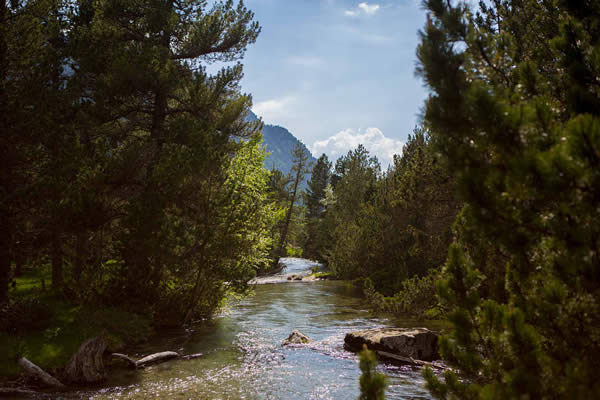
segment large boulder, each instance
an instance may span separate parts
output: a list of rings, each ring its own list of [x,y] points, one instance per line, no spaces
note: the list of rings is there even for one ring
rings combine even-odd
[[[357,351],[361,350],[364,343],[371,350],[397,355],[409,359],[431,361],[439,359],[438,346],[438,335],[435,333],[425,328],[380,328],[352,332],[347,334],[344,339],[346,348],[352,351]]]
[[[311,339],[306,335],[299,331],[295,329],[294,329],[288,337],[287,339],[282,342],[282,345],[299,344],[306,344],[312,342],[312,339]]]

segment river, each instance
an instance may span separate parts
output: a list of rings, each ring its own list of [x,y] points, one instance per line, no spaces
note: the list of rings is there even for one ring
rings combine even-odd
[[[290,274],[307,274],[314,263],[301,259],[283,259],[287,266],[280,275],[258,279],[253,295],[242,299],[209,323],[186,331],[165,332],[139,351],[138,356],[162,350],[177,350],[186,354],[203,353],[202,357],[190,360],[176,360],[136,371],[126,369],[114,371],[104,386],[91,392],[70,393],[80,398],[107,399],[147,399],[152,398],[183,399],[356,399],[359,394],[358,380],[360,375],[357,356],[343,349],[343,339],[347,332],[360,329],[390,326],[416,327],[424,325],[408,319],[396,320],[374,315],[368,310],[356,290],[343,282],[331,281],[304,282],[286,280]],[[402,367],[380,363],[378,369],[389,377],[387,399],[430,399],[419,371],[410,367]],[[295,327],[316,341],[312,344],[296,347],[282,347],[281,343]]]

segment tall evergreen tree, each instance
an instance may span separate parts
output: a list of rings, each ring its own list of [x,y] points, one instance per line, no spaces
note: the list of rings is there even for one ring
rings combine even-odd
[[[307,218],[316,218],[320,217],[324,210],[323,200],[325,196],[325,187],[329,184],[331,173],[332,164],[329,161],[327,155],[325,154],[320,156],[312,170],[311,177],[309,181],[306,196]]]
[[[305,200],[307,212],[306,215],[306,240],[303,247],[305,257],[318,259],[324,261],[323,253],[324,248],[327,244],[327,228],[324,221],[324,214],[326,210],[325,199],[326,193],[325,191],[330,182],[331,171],[332,165],[325,154],[320,156],[312,170],[311,178],[308,183],[308,188],[306,192]]]
[[[431,125],[437,149],[444,155],[467,204],[457,224],[457,240],[450,250],[446,268],[447,277],[437,289],[449,308],[454,331],[440,340],[443,357],[458,373],[448,371],[442,382],[429,371],[426,375],[430,390],[439,398],[496,399],[521,398],[597,398],[600,394],[600,384],[597,379],[600,356],[600,216],[598,212],[600,180],[600,91],[600,4],[596,2],[527,0],[483,2],[473,12],[465,2],[427,0],[429,16],[418,51],[420,63],[418,70],[433,92],[426,105],[426,119]]]
[[[376,157],[370,155],[363,145],[359,145],[356,149],[349,151],[347,155],[337,160],[332,181],[336,178],[337,182],[334,187],[335,204],[331,212],[334,226],[332,230],[333,246],[328,257],[330,267],[338,276],[346,278],[354,278],[366,275],[364,262],[367,255],[361,246],[361,229],[359,217],[362,209],[372,203],[376,191],[377,181],[380,174],[380,164]]]
[[[284,253],[285,247],[287,242],[291,219],[293,214],[295,204],[298,197],[298,190],[299,186],[307,172],[309,172],[310,165],[307,152],[302,144],[298,142],[292,151],[292,155],[293,165],[290,173],[293,180],[292,186],[289,197],[289,205],[286,212],[286,216],[282,228],[280,239],[273,262],[276,264],[278,260]]]

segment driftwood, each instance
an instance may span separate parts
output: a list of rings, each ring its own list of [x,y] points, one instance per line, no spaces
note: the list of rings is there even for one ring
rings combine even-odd
[[[180,356],[177,352],[169,351],[164,351],[166,352],[161,352],[149,355],[141,359],[136,362],[138,368],[141,368],[149,364],[157,363],[180,357]]]
[[[114,357],[122,359],[128,362],[131,367],[133,368],[137,368],[137,361],[131,358],[124,354],[120,353],[112,353],[111,355]]]
[[[0,398],[5,397],[10,398],[19,397],[31,397],[40,398],[40,396],[44,396],[44,394],[33,390],[20,388],[0,388]]]
[[[448,368],[442,364],[438,363],[425,361],[421,360],[417,360],[410,357],[406,357],[391,353],[377,350],[376,353],[379,356],[386,359],[399,362],[403,364],[407,364],[422,367],[426,366],[442,370],[447,370]]]
[[[106,373],[103,362],[103,355],[107,345],[103,335],[87,340],[83,343],[78,350],[72,357],[65,371],[65,377],[66,381],[74,383],[83,383],[87,384],[103,382],[106,378]]]
[[[112,356],[118,358],[122,359],[128,362],[132,368],[143,368],[147,365],[166,361],[177,358],[182,358],[187,359],[200,357],[202,354],[196,354],[194,355],[181,357],[179,353],[171,351],[166,351],[149,355],[137,361],[131,358],[126,355],[119,353],[112,353]]]
[[[50,387],[63,389],[66,386],[49,374],[44,371],[39,367],[24,357],[21,357],[18,361],[19,366],[21,366],[25,372],[27,376],[34,378],[37,380]]]
[[[186,355],[181,357],[181,359],[187,360],[199,358],[203,356],[203,353],[195,353],[197,354]]]

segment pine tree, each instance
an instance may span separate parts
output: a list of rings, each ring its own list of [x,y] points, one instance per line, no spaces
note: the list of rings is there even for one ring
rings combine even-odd
[[[285,254],[284,250],[287,242],[289,229],[294,207],[298,197],[298,191],[299,185],[303,180],[306,173],[310,171],[310,163],[308,160],[308,155],[303,146],[299,141],[292,151],[292,157],[293,165],[290,174],[293,182],[289,197],[289,205],[286,212],[286,216],[283,224],[279,242],[273,262],[276,265],[280,257]]]
[[[371,351],[363,344],[363,349],[359,355],[360,361],[359,363],[362,374],[359,380],[361,393],[358,400],[385,400],[386,376],[376,371],[377,362],[375,352]]]
[[[326,233],[327,228],[324,224],[324,220],[326,209],[324,201],[326,195],[325,191],[330,179],[332,165],[324,153],[317,161],[312,171],[306,194],[307,221],[306,224],[306,241],[303,247],[305,257],[317,259],[324,261],[322,255],[324,249],[327,244]]]
[[[425,373],[430,391],[440,398],[491,399],[528,398],[597,398],[600,394],[597,377],[600,355],[600,217],[598,212],[600,180],[600,96],[597,85],[600,78],[600,7],[598,2],[560,1],[541,2],[532,0],[481,2],[477,11],[471,11],[468,4],[431,0],[425,2],[429,15],[418,51],[420,63],[418,70],[433,92],[426,106],[426,120],[430,124],[437,149],[446,159],[466,205],[456,225],[457,240],[450,250],[446,266],[447,278],[438,285],[438,292],[449,308],[454,331],[440,340],[442,356],[458,373],[447,371],[442,382],[429,371]]]
[[[329,161],[327,155],[325,154],[320,156],[312,170],[311,177],[308,183],[308,187],[306,196],[307,218],[316,218],[320,217],[324,210],[324,206],[322,202],[325,196],[325,189],[330,179],[332,165]]]
[[[365,259],[368,255],[364,250],[361,235],[360,216],[361,210],[371,204],[375,196],[377,182],[380,172],[380,164],[376,157],[370,155],[363,145],[359,146],[336,161],[335,171],[331,182],[336,182],[334,186],[335,204],[330,211],[333,224],[332,230],[333,248],[329,250],[328,260],[330,268],[339,276],[345,278],[354,278],[367,276]]]
[[[223,245],[230,235],[241,234],[246,222],[232,207],[257,198],[227,184],[231,178],[231,163],[246,150],[246,140],[258,135],[259,124],[244,119],[251,102],[250,96],[241,94],[238,85],[242,75],[242,66],[239,62],[210,76],[202,65],[215,61],[236,61],[241,59],[247,46],[255,41],[260,29],[243,3],[194,1],[181,2],[157,0],[135,2],[116,0],[80,1],[72,34],[74,78],[87,95],[82,101],[82,112],[92,123],[84,142],[90,144],[96,164],[85,173],[98,191],[99,224],[92,228],[106,233],[101,253],[115,261],[100,290],[107,299],[130,296],[132,306],[145,310],[157,306],[155,315],[162,314],[180,322],[195,315],[208,314],[218,305],[225,290],[223,282],[228,280],[235,288],[252,276],[254,263],[240,264],[251,249],[237,240],[230,240],[230,247]],[[101,47],[103,52],[91,51]]]

